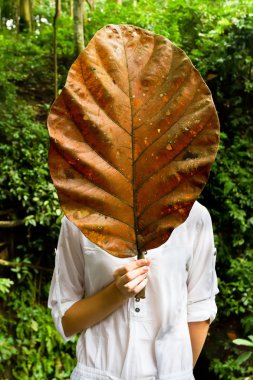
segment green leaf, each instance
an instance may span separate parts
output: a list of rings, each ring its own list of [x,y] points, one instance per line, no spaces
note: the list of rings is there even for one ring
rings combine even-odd
[[[35,320],[31,320],[31,328],[35,331],[37,332],[38,330],[38,324]]]
[[[248,346],[253,347],[253,342],[251,342],[245,339],[236,339],[232,341],[234,344],[239,345]]]
[[[233,182],[229,181],[226,181],[224,187],[224,194],[225,196],[232,190],[234,186]]]
[[[252,354],[252,352],[245,352],[243,353],[236,359],[236,363],[241,364],[250,358]]]
[[[10,287],[15,283],[13,281],[7,278],[1,278],[0,281],[0,295],[2,295],[9,292],[10,291]]]

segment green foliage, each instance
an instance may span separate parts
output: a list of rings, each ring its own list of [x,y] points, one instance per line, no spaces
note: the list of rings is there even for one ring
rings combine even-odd
[[[238,336],[249,336],[253,330],[253,298],[252,289],[253,257],[252,211],[253,207],[252,141],[253,37],[253,3],[248,0],[183,1],[179,0],[154,1],[148,0],[124,0],[122,7],[113,0],[97,0],[94,11],[86,3],[85,24],[85,39],[86,45],[97,30],[110,23],[118,24],[125,23],[136,25],[164,35],[186,51],[212,91],[221,124],[221,139],[219,152],[211,173],[210,180],[203,193],[201,200],[210,209],[214,224],[216,244],[218,250],[217,265],[220,292],[217,297],[218,315],[211,333],[211,339],[215,344],[215,352],[211,356],[211,367],[219,379],[231,380],[244,378],[253,374],[252,354],[243,346],[236,346],[226,336],[231,322]],[[46,128],[46,117],[53,99],[53,65],[52,24],[54,11],[51,1],[34,0],[33,4],[34,32],[24,36],[15,34],[15,29],[7,30],[4,26],[7,18],[15,18],[14,2],[0,2],[2,14],[2,34],[0,38],[0,186],[0,209],[17,208],[26,224],[27,236],[17,247],[17,262],[35,264],[52,265],[52,253],[59,231],[59,224],[62,215],[57,196],[49,175],[47,163],[48,135]],[[17,267],[10,278],[0,279],[0,297],[6,301],[4,315],[0,316],[0,352],[1,358],[0,371],[8,368],[14,359],[17,364],[13,371],[14,378],[55,379],[68,378],[73,366],[73,346],[64,346],[53,327],[50,314],[43,304],[47,300],[49,278],[37,273],[27,267]],[[69,2],[62,0],[62,13],[58,23],[58,42],[59,82],[62,89],[69,68],[74,59],[73,32],[72,21],[69,15]],[[42,291],[39,295],[36,286],[39,277]]]
[[[251,347],[253,352],[253,336],[251,335],[248,336],[249,339],[237,339],[233,340],[233,343],[237,345],[242,346]],[[241,353],[237,359],[236,360],[236,361],[239,365],[245,362],[252,357],[252,352],[248,351],[245,352]]]
[[[249,101],[252,90],[252,58],[253,54],[252,39],[252,5],[248,2],[241,3],[234,1],[228,3],[224,1],[220,9],[209,10],[205,22],[202,17],[202,27],[197,39],[195,39],[195,48],[188,52],[195,64],[205,77],[214,97],[221,124],[221,140],[219,152],[211,173],[210,180],[205,189],[202,197],[210,210],[213,217],[216,241],[218,251],[217,270],[219,277],[219,285],[220,293],[217,298],[218,308],[218,323],[224,326],[233,320],[239,334],[246,334],[253,330],[253,302],[252,287],[253,257],[252,213],[253,203],[252,190],[253,186],[252,165],[252,108]],[[248,375],[252,375],[252,358],[249,354],[233,348],[230,342],[217,338],[216,351],[219,355],[212,357],[212,363],[211,367],[220,379],[244,379]]]
[[[21,204],[26,213],[26,222],[35,225],[39,222],[40,224],[51,225],[53,216],[60,215],[59,206],[53,185],[49,182],[48,169],[46,160],[48,147],[47,140],[47,132],[44,126],[38,123],[32,121],[33,114],[31,108],[20,100],[16,107],[16,112],[9,121],[5,117],[0,121],[1,135],[2,143],[0,147],[0,153],[3,158],[1,162],[1,176],[0,180],[2,191],[0,197],[1,205],[13,204]]]
[[[1,47],[1,58],[0,63],[2,75],[0,79],[1,96],[0,119],[0,137],[1,141],[0,152],[1,157],[0,170],[0,180],[1,188],[0,201],[1,209],[6,208],[11,204],[12,206],[22,206],[28,223],[34,224],[38,223],[50,225],[57,214],[59,215],[59,207],[56,194],[52,185],[49,181],[49,177],[47,163],[48,135],[45,125],[36,120],[38,116],[39,111],[25,100],[19,96],[15,82],[22,83],[26,81],[29,70],[33,69],[33,62],[30,68],[26,67],[27,57],[22,56],[22,51],[20,59],[12,52],[16,60],[15,67],[18,73],[8,71],[7,68],[10,64],[9,48],[10,42],[9,38]],[[48,106],[45,103],[42,107],[44,112],[48,110]],[[29,87],[36,80],[30,79]],[[23,45],[23,54],[25,48]]]
[[[234,351],[231,347],[231,351],[234,352],[234,355],[229,355],[225,363],[217,358],[212,361],[211,367],[215,373],[219,375],[219,379],[244,380],[245,380],[245,376],[249,375],[253,373],[253,362],[252,358],[253,342],[253,336],[249,334],[248,339],[234,339],[233,342],[236,346],[241,346],[252,350],[250,351],[245,351],[239,350]],[[236,353],[240,355],[236,359]]]
[[[242,315],[246,313],[253,314],[253,303],[252,282],[253,264],[252,255],[252,251],[247,251],[245,255],[230,259],[230,267],[226,274],[226,280],[220,280],[219,286],[221,294],[220,297],[221,305],[222,303],[224,309],[223,313],[227,316],[234,315]]]
[[[169,9],[171,2],[158,1],[154,2],[149,0],[139,0],[135,6],[132,0],[124,1],[123,6],[119,6],[116,1],[99,1],[97,6],[93,12],[91,10],[86,19],[85,28],[86,32],[86,44],[97,30],[110,23],[117,24],[131,24],[154,31],[155,33],[164,35],[172,40],[176,43],[180,40],[180,34],[178,28],[178,18],[171,17],[170,9]]]
[[[41,289],[37,286],[38,277],[26,267],[22,267],[17,270],[12,270],[15,274],[13,279],[15,279],[15,292],[9,292],[8,297],[3,297],[2,286],[2,280],[0,283],[0,298],[5,298],[5,312],[0,318],[0,374],[8,376],[8,368],[11,368],[11,373],[14,379],[23,380],[34,379],[38,380],[51,379],[68,379],[74,366],[75,350],[76,339],[66,345],[55,329],[49,309],[38,302],[39,298],[47,296],[47,289]],[[6,282],[5,284],[9,290],[10,283]],[[11,363],[16,363],[15,367]],[[12,285],[14,282],[9,280]]]
[[[13,281],[8,278],[0,278],[0,295],[4,300],[6,297],[6,296],[9,292],[10,288],[14,283]]]
[[[212,361],[211,365],[211,369],[213,369],[215,374],[217,374],[219,380],[246,380],[247,376],[251,375],[253,372],[253,368],[252,364],[247,366],[245,362],[242,366],[241,358],[239,361],[238,359],[240,358],[235,359],[235,353],[234,355],[230,355],[227,357],[225,362],[220,361],[217,357]]]

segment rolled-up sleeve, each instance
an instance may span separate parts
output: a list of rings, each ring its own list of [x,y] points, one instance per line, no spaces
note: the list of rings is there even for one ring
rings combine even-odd
[[[51,310],[53,320],[58,331],[65,341],[71,340],[72,336],[68,337],[65,336],[62,324],[62,318],[67,310],[77,301],[83,298],[85,290],[84,275],[84,256],[82,252],[80,241],[80,230],[64,216],[62,222],[55,257],[55,266],[50,288],[48,302],[48,306]]]
[[[203,213],[201,218],[198,222],[196,227],[194,243],[192,256],[189,264],[187,284],[188,291],[187,312],[187,318],[188,322],[210,320],[210,325],[216,317],[217,311],[217,306],[215,300],[215,295],[219,292],[216,272],[215,268],[216,258],[216,252],[213,235],[212,223],[210,215],[207,209],[203,207]]]

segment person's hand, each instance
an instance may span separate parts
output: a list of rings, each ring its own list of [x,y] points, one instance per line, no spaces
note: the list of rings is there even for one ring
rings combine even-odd
[[[149,268],[152,261],[148,258],[142,259],[133,261],[120,268],[116,269],[113,275],[115,281],[115,285],[123,296],[128,297],[132,297],[136,295],[146,286],[148,279],[147,277],[149,272]]]

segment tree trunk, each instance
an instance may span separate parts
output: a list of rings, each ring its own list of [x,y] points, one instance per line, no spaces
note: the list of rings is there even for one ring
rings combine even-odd
[[[74,0],[73,2],[74,8],[73,6],[74,22],[74,36],[75,52],[77,56],[84,48],[84,21],[83,23],[84,15],[84,4],[83,0]]]
[[[15,0],[14,2],[13,0],[13,17],[16,27],[16,33],[19,33],[20,28],[19,27],[20,10],[20,2],[19,0]]]
[[[91,8],[93,11],[95,9],[96,1],[97,0],[90,0]]]
[[[31,31],[32,29],[32,11],[31,0],[20,0],[20,11],[19,30],[20,32]]]
[[[86,2],[90,8],[91,11],[94,11],[96,3],[96,0],[86,0]]]
[[[73,18],[73,0],[70,0],[70,17]]]
[[[57,21],[60,15],[61,9],[61,4],[60,0],[55,0],[55,13],[53,21],[53,39],[54,59],[54,94],[55,98],[57,97],[58,93],[58,68],[57,49]]]
[[[58,18],[61,14],[62,10],[61,4],[61,0],[58,0],[57,3],[58,3],[57,6]]]
[[[2,5],[0,2],[0,30],[2,31],[3,26],[2,19]]]

